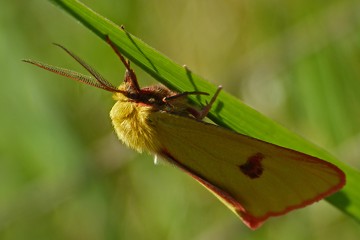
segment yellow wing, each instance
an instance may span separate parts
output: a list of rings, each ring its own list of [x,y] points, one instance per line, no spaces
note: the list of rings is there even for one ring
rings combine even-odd
[[[284,214],[294,209],[300,208],[319,200],[339,190],[345,183],[345,175],[340,169],[326,161],[292,150],[261,141],[214,125],[179,116],[158,112],[151,115],[151,120],[155,127],[159,140],[164,147],[159,154],[165,157],[188,173],[213,193],[243,220],[245,224],[254,229],[258,227],[269,217]]]

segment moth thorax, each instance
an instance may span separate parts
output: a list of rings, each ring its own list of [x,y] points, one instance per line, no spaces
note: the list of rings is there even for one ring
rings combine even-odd
[[[125,101],[117,101],[113,107],[110,112],[110,116],[117,135],[120,140],[129,147],[134,149],[140,152],[146,151],[154,153],[158,152],[161,148],[161,145],[156,138],[155,129],[153,123],[149,120],[149,116],[151,113],[151,106],[141,105],[137,103],[133,102]]]

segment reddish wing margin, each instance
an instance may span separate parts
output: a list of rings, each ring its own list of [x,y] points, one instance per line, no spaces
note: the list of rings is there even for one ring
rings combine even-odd
[[[248,213],[246,211],[239,202],[235,199],[228,193],[220,188],[212,184],[204,178],[182,164],[169,153],[165,150],[162,150],[159,154],[188,174],[196,180],[216,196],[226,205],[235,212],[250,229],[254,230],[260,227],[269,217],[280,216],[285,214],[293,210],[305,207],[306,206],[318,201],[336,192],[344,186],[346,181],[345,179],[345,175],[340,169],[336,169],[341,178],[341,182],[337,185],[327,191],[323,193],[318,195],[312,199],[305,201],[298,205],[288,207],[281,212],[269,212],[263,216],[259,217],[255,217]],[[328,163],[329,167],[334,168],[334,165]]]

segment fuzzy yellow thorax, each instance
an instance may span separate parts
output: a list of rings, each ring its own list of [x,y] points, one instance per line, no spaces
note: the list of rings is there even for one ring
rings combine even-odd
[[[110,117],[115,130],[118,137],[121,141],[129,147],[141,152],[145,150],[149,152],[158,152],[161,146],[160,142],[157,140],[154,125],[155,123],[150,120],[151,119],[150,115],[153,114],[153,109],[151,106],[139,103],[132,100],[125,96],[121,93],[115,93],[113,98],[117,101],[110,111]]]

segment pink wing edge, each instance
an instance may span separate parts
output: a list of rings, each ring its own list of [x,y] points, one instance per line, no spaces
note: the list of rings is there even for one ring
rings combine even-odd
[[[256,217],[247,212],[245,208],[235,199],[231,195],[220,188],[212,184],[208,181],[197,174],[182,164],[176,159],[166,150],[162,150],[159,154],[164,157],[168,160],[173,164],[178,167],[196,180],[211,192],[222,199],[234,208],[234,209],[237,214],[247,227],[255,231],[258,228],[269,218],[283,215],[293,210],[299,209],[311,204],[319,201],[326,197],[327,197],[338,191],[345,185],[346,181],[345,173],[336,166],[326,161],[316,158],[318,160],[323,164],[336,171],[340,180],[338,184],[332,187],[323,193],[320,194],[297,205],[290,206],[286,207],[283,211],[277,212],[273,212],[269,211],[264,215],[260,217]]]

